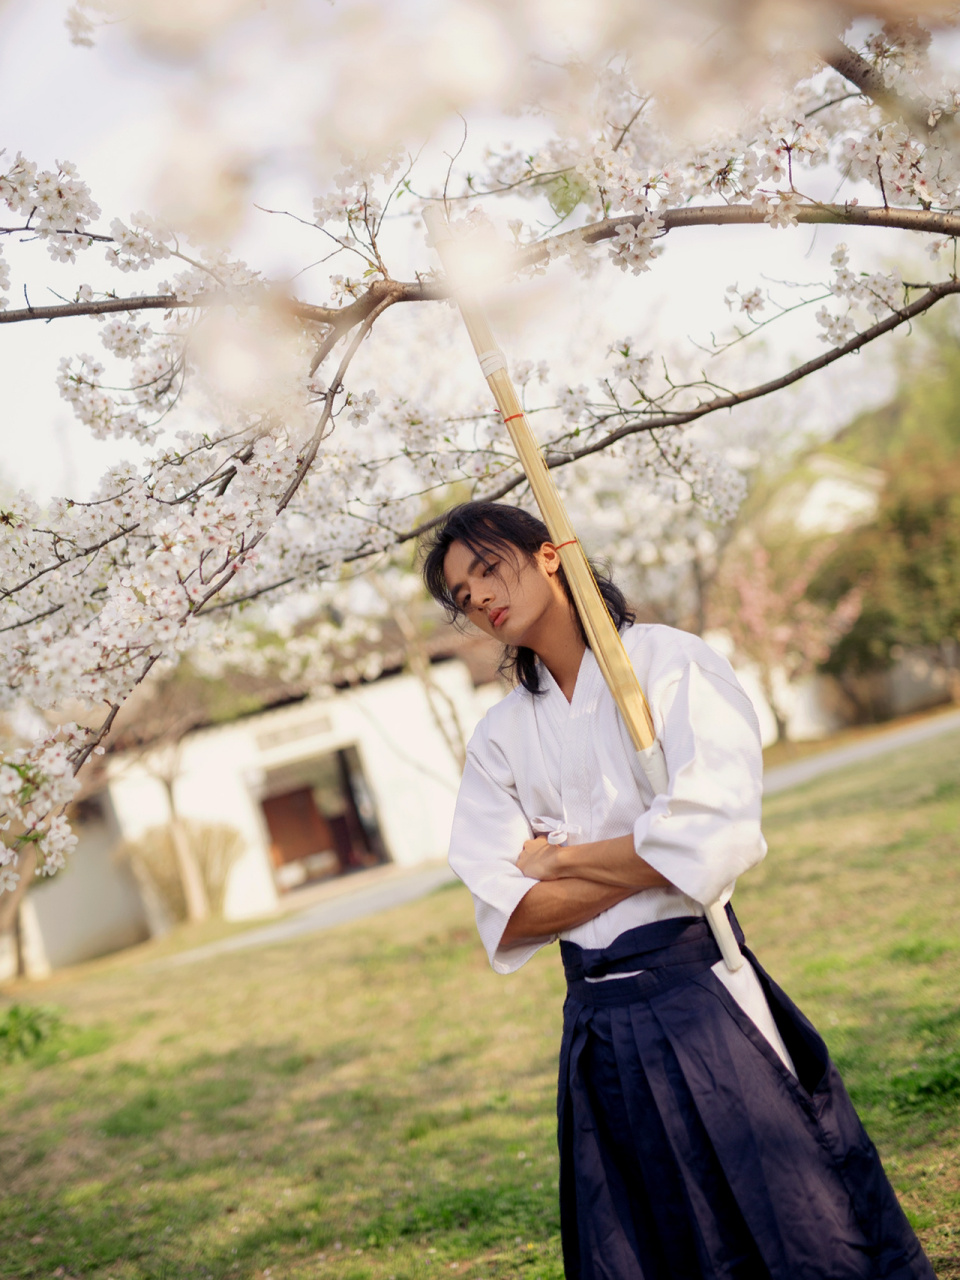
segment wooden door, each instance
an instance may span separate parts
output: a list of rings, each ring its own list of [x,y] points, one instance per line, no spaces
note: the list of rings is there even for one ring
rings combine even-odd
[[[329,824],[317,806],[312,788],[305,787],[283,794],[264,798],[261,803],[271,839],[270,852],[276,867],[284,864],[329,851],[339,853],[337,842]]]

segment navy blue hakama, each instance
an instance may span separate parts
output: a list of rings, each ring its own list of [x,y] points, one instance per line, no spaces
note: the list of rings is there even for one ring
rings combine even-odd
[[[934,1280],[934,1276],[817,1031],[746,950],[799,1076],[795,1077],[710,969],[721,957],[704,919],[689,917],[645,925],[625,932],[607,949],[591,951],[569,942],[560,943],[568,984],[560,1062],[558,1102],[562,1241],[567,1280]],[[634,969],[645,972],[600,983],[585,980]]]

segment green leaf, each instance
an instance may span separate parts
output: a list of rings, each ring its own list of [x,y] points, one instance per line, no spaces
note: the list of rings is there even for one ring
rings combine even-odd
[[[558,175],[545,184],[545,192],[553,212],[559,217],[568,217],[589,193],[589,187],[585,180],[570,172]]]

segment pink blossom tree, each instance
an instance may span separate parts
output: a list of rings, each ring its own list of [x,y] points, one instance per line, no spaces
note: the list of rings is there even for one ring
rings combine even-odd
[[[755,665],[765,696],[775,718],[779,740],[788,737],[788,715],[783,702],[783,690],[813,672],[828,657],[835,643],[852,628],[861,611],[862,593],[859,587],[849,588],[832,608],[807,598],[807,591],[824,561],[836,546],[831,540],[797,554],[790,547],[778,554],[761,545],[734,546],[722,566],[710,608],[710,625],[727,633],[738,655]]]

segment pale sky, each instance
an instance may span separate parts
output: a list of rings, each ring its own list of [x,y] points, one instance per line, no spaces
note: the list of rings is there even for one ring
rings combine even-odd
[[[11,158],[19,149],[46,168],[61,158],[74,161],[103,210],[103,223],[155,205],[156,173],[166,150],[167,126],[185,72],[138,56],[113,32],[103,34],[94,50],[72,47],[62,26],[65,0],[13,0],[0,10],[0,144]],[[860,256],[858,265],[875,268],[891,246],[890,233],[726,228],[674,231],[653,270],[637,279],[604,267],[594,284],[604,303],[604,318],[565,289],[562,274],[525,293],[540,302],[507,332],[513,357],[564,359],[570,350],[582,352],[589,372],[604,342],[632,332],[646,338],[646,345],[681,345],[688,336],[705,343],[731,319],[722,301],[725,286],[735,282],[746,288],[770,279],[806,281],[824,270],[807,258],[816,234],[816,262],[824,262],[823,248],[845,238]],[[0,326],[0,367],[3,377],[1,484],[25,487],[43,501],[58,492],[84,497],[109,462],[129,454],[130,446],[92,441],[58,396],[54,382],[58,359],[64,354],[100,350],[95,328],[88,319]],[[837,423],[886,390],[882,370],[890,361],[866,356],[851,362],[842,379],[821,377],[790,404],[771,405],[767,412]],[[244,238],[243,253],[252,266],[283,271],[317,257],[311,233],[288,221],[257,215]],[[82,281],[109,281],[119,291],[147,288],[147,277],[100,271],[97,247],[82,255],[76,270],[53,266],[41,246],[30,251],[30,299],[35,305],[54,300],[51,287],[68,294]],[[768,355],[762,362],[765,375],[786,368],[792,353],[807,359],[821,350],[810,318],[770,330]],[[273,205],[295,204],[309,217],[309,194],[284,179],[278,191],[265,193]],[[503,119],[491,135],[497,141],[508,136],[512,122]],[[15,267],[27,251],[8,244],[6,254]],[[306,275],[299,288],[300,296],[319,302]],[[464,377],[477,378],[464,344]],[[260,122],[281,132],[286,121],[279,117]],[[432,260],[424,247],[414,253],[425,268]],[[11,307],[22,306],[22,294],[13,293]],[[573,369],[571,381],[585,378]]]

